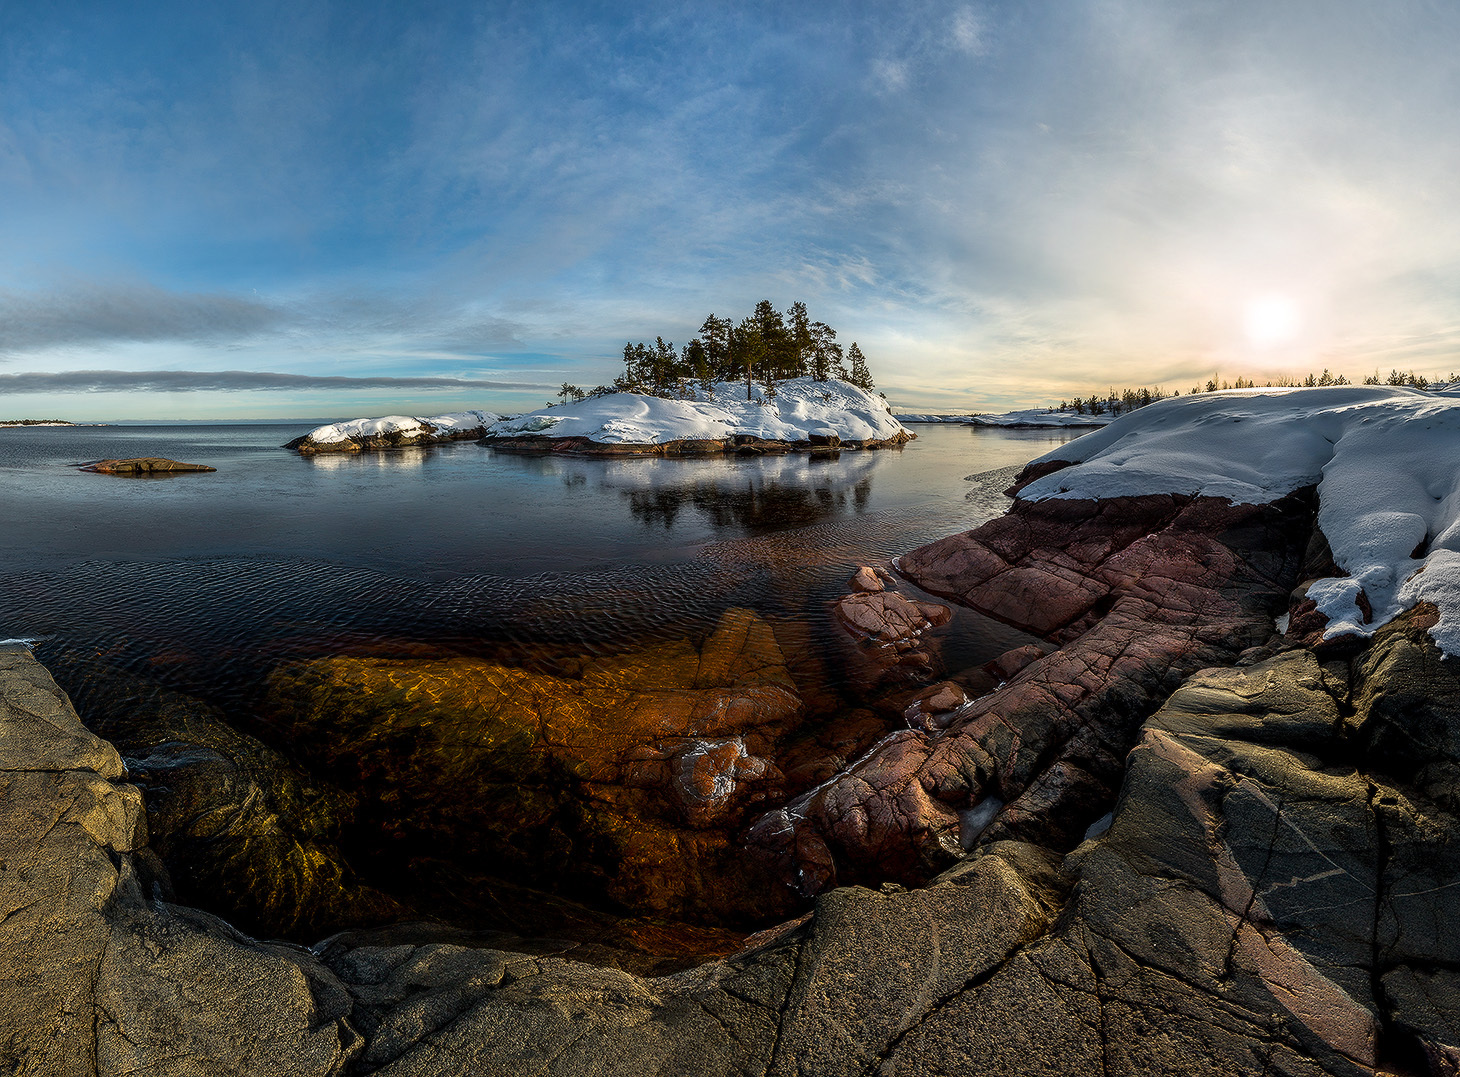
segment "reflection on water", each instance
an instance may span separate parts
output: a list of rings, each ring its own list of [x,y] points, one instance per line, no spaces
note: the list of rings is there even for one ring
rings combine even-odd
[[[327,473],[368,472],[372,471],[389,472],[407,472],[421,470],[435,453],[435,446],[423,445],[385,452],[358,452],[319,453],[300,457],[313,469]]]
[[[684,507],[689,506],[715,527],[724,528],[735,525],[754,531],[806,526],[845,512],[849,506],[858,513],[864,511],[870,495],[872,482],[869,475],[853,483],[849,489],[829,483],[815,486],[785,483],[774,479],[750,478],[739,484],[719,480],[698,481],[688,485],[622,491],[634,516],[648,524],[659,523],[669,530]]]

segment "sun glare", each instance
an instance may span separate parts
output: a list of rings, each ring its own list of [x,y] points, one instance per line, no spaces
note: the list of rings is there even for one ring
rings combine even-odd
[[[1245,315],[1245,328],[1250,341],[1259,348],[1267,348],[1289,341],[1296,336],[1300,327],[1300,320],[1297,305],[1289,298],[1279,295],[1271,295],[1252,300],[1247,304]]]

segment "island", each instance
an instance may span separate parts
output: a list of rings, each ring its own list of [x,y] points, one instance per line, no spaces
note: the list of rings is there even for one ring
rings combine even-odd
[[[1460,1061],[1460,662],[1460,396],[1394,386],[1215,392],[1156,401],[1031,462],[1014,483],[1008,514],[876,565],[848,566],[847,592],[832,611],[863,673],[926,666],[926,636],[958,603],[1036,636],[988,665],[982,677],[904,686],[905,727],[877,736],[789,803],[772,795],[807,747],[791,735],[801,705],[769,624],[733,609],[703,644],[659,643],[669,664],[635,654],[594,658],[581,670],[507,671],[473,660],[325,656],[279,672],[270,687],[303,755],[328,743],[339,767],[407,774],[415,790],[448,784],[455,812],[568,814],[533,800],[547,785],[483,767],[576,773],[592,792],[598,840],[623,842],[618,864],[671,906],[683,895],[652,889],[710,844],[728,870],[689,882],[789,913],[728,955],[676,970],[627,964],[615,945],[567,947],[539,938],[469,938],[429,928],[346,931],[307,947],[266,942],[166,897],[163,862],[251,886],[274,915],[306,916],[299,903],[344,901],[388,919],[389,899],[355,885],[287,761],[223,726],[206,706],[117,684],[114,705],[143,720],[96,728],[145,740],[120,753],[81,721],[46,669],[22,648],[0,654],[0,887],[10,1053],[38,1072],[135,1072],[164,1057],[176,1072],[282,1073],[803,1074],[1452,1074]],[[375,684],[418,702],[383,739],[367,719]],[[172,812],[146,808],[128,770],[159,775]],[[595,692],[628,714],[602,724]],[[735,806],[759,805],[748,829],[734,829]]]
[[[811,452],[892,448],[915,437],[892,414],[885,399],[846,381],[805,376],[777,382],[771,389],[756,383],[748,390],[743,382],[689,383],[677,398],[630,391],[606,392],[505,419],[481,411],[419,419],[398,416],[357,420],[320,427],[286,445],[303,453],[344,452],[404,447],[472,437],[499,451],[625,456],[750,455],[798,451]]]
[[[6,420],[0,421],[0,427],[67,427],[79,425],[69,421],[57,419],[23,419],[19,420]]]

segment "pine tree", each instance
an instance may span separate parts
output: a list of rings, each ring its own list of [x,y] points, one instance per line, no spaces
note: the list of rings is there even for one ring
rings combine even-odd
[[[794,376],[803,376],[811,372],[813,360],[814,346],[808,312],[805,303],[797,300],[790,309],[790,334],[791,348],[794,359]]]
[[[847,358],[850,365],[850,370],[848,380],[851,384],[869,393],[875,386],[865,359],[857,343],[853,342],[847,352]]]

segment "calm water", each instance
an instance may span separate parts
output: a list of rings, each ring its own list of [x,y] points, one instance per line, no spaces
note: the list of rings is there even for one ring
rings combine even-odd
[[[592,650],[619,649],[649,635],[704,631],[728,605],[752,606],[778,622],[801,622],[818,639],[832,631],[826,606],[858,563],[879,562],[931,539],[971,527],[1002,511],[1010,470],[1070,438],[1070,433],[919,425],[919,439],[899,451],[842,454],[826,461],[799,456],[686,460],[541,458],[499,453],[471,443],[370,455],[300,457],[279,447],[308,426],[219,425],[214,427],[0,428],[0,638],[46,637],[80,647],[222,702],[243,694],[269,665],[296,655],[419,643],[470,651],[547,645]],[[80,461],[130,456],[162,456],[215,466],[217,473],[140,480],[79,472]],[[1015,638],[973,614],[961,613],[947,632],[950,665],[992,658]]]

